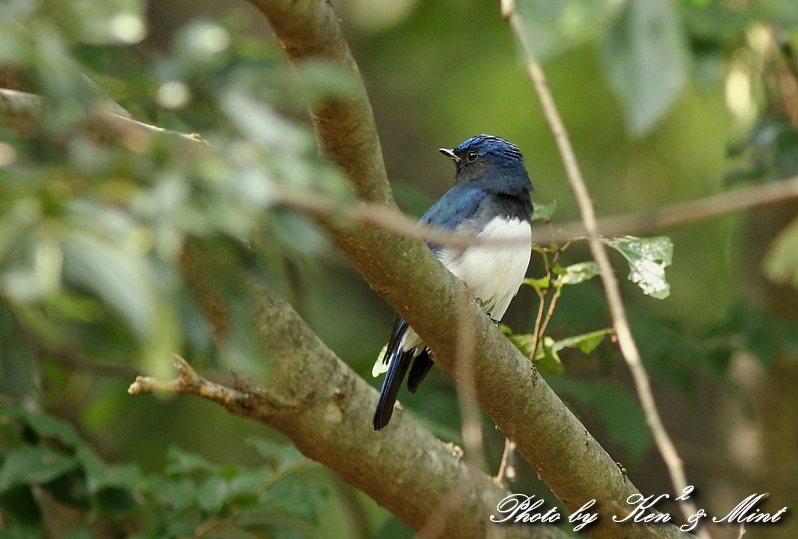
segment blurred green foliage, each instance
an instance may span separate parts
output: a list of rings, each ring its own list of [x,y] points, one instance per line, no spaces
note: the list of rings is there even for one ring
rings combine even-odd
[[[250,439],[264,463],[260,468],[243,468],[232,464],[215,465],[200,456],[172,447],[166,455],[167,463],[162,473],[144,475],[136,464],[113,465],[105,463],[96,452],[69,424],[43,413],[30,412],[20,407],[5,405],[0,408],[2,463],[0,467],[0,494],[7,526],[1,537],[33,537],[43,535],[48,509],[43,492],[52,497],[51,506],[59,503],[85,510],[89,516],[83,526],[70,530],[71,536],[88,537],[104,536],[97,530],[112,529],[114,535],[144,539],[178,538],[190,536],[229,536],[236,531],[239,537],[313,537],[319,522],[316,510],[327,502],[328,493],[303,480],[299,472],[313,465],[290,446],[273,444],[262,439]]]
[[[349,189],[337,170],[317,157],[305,104],[350,91],[352,80],[319,61],[289,68],[275,43],[247,32],[264,24],[259,17],[181,12],[185,24],[159,47],[147,38],[161,23],[146,10],[169,9],[136,0],[12,0],[0,3],[0,72],[42,98],[42,125],[27,133],[0,129],[0,400],[0,506],[5,537],[41,536],[50,508],[39,493],[84,515],[69,537],[133,535],[140,537],[225,536],[354,536],[353,514],[379,537],[403,537],[409,533],[363,496],[349,492],[303,460],[281,439],[262,440],[263,430],[201,403],[127,398],[124,389],[138,370],[168,378],[171,353],[182,353],[200,367],[264,375],[269,363],[251,330],[253,299],[241,293],[240,283],[255,276],[289,298],[322,338],[364,377],[389,332],[392,314],[333,252],[307,217],[277,204],[282,189],[309,191],[347,204]],[[793,0],[730,2],[715,0],[518,0],[518,8],[563,114],[600,215],[607,215],[694,198],[745,182],[777,181],[798,174],[798,129],[785,84],[798,79],[798,8]],[[536,216],[552,224],[577,217],[549,131],[541,116],[509,30],[492,2],[441,0],[398,1],[390,10],[375,9],[369,0],[351,0],[338,6],[370,92],[397,200],[410,214],[421,214],[451,183],[452,173],[433,151],[484,131],[508,137],[522,148],[535,186]],[[626,283],[631,324],[649,372],[674,401],[698,404],[706,380],[735,395],[730,368],[739,351],[756,357],[766,373],[781,354],[798,355],[796,323],[748,301],[746,267],[761,266],[774,281],[796,284],[796,225],[783,229],[764,261],[747,261],[740,219],[726,218],[673,231],[668,238],[608,238],[618,269],[658,302]],[[507,320],[517,347],[534,358],[555,389],[628,466],[635,482],[636,465],[652,457],[650,436],[611,339],[606,305],[583,241],[562,252],[545,246]],[[230,305],[230,329],[219,361],[200,308],[180,273],[181,253],[190,242],[202,242],[219,260],[220,271],[207,277]],[[402,401],[408,412],[445,440],[459,442],[459,412],[449,378],[434,371],[415,396]],[[115,102],[141,121],[201,138],[93,128],[99,110],[124,113]],[[537,302],[544,293],[546,302],[559,298],[533,355]],[[503,440],[486,421],[486,449],[493,465],[499,460]],[[533,471],[522,471],[513,487],[527,493],[543,493]],[[682,428],[671,406],[665,420]]]

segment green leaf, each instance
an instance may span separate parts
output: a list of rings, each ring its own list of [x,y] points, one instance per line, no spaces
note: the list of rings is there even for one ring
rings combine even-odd
[[[195,504],[197,488],[193,481],[185,477],[178,480],[169,480],[158,476],[151,478],[150,487],[153,493],[157,498],[159,504],[172,506],[178,512],[184,511]]]
[[[611,85],[620,99],[626,113],[627,125],[631,133],[638,136],[644,135],[658,122],[673,105],[687,82],[688,49],[684,32],[671,0],[630,0],[623,12],[607,34],[602,44],[603,64]]]
[[[265,469],[258,469],[256,470],[249,470],[239,474],[229,482],[230,496],[236,496],[249,495],[254,493],[256,489],[265,483],[272,475],[272,471]]]
[[[508,338],[513,345],[526,357],[530,356],[532,352],[533,338],[533,334],[517,334],[507,333]]]
[[[281,444],[260,438],[247,438],[246,442],[254,447],[258,454],[265,459],[275,463],[275,472],[280,472],[294,466],[307,459],[291,444]]]
[[[538,59],[545,61],[569,49],[601,35],[618,15],[626,0],[516,0],[516,9],[523,22],[528,40]]]
[[[798,219],[796,219],[781,231],[772,242],[770,249],[764,260],[763,267],[764,271],[769,278],[775,282],[781,284],[790,284],[798,289]]]
[[[107,488],[132,489],[136,488],[141,478],[141,472],[136,464],[110,465],[104,462],[91,447],[83,446],[76,453],[76,457],[81,463],[86,474],[86,483],[89,490],[95,493]]]
[[[598,268],[596,263],[592,261],[588,261],[571,265],[565,268],[558,267],[554,268],[555,273],[559,274],[558,283],[565,285],[572,285],[581,283],[592,278],[598,274]]]
[[[605,336],[614,332],[614,329],[604,329],[571,337],[557,341],[554,345],[555,350],[560,351],[566,348],[579,348],[584,354],[588,354],[595,350],[603,340]]]
[[[325,490],[316,485],[311,485],[299,480],[294,476],[289,476],[280,480],[260,496],[259,501],[262,505],[275,508],[289,515],[294,516],[313,523],[317,521],[317,510],[329,501]]]
[[[179,349],[180,337],[174,308],[154,281],[152,268],[144,257],[94,234],[83,231],[74,231],[64,240],[64,266],[65,280],[77,288],[89,290],[122,315],[142,343],[144,365],[155,377],[168,377],[171,371],[168,359],[173,352]],[[84,206],[76,209],[84,214],[79,217],[85,219],[94,214],[98,219],[111,213]]]
[[[550,281],[549,277],[543,277],[538,279],[530,278],[525,278],[522,283],[528,285],[538,290],[548,289]]]
[[[163,472],[169,475],[185,475],[193,472],[200,471],[215,473],[219,470],[218,466],[211,463],[201,456],[186,452],[175,446],[171,446],[167,453],[168,464],[165,468]]]
[[[631,236],[615,236],[611,237],[601,237],[601,241],[607,245],[619,251],[628,261],[630,268],[629,279],[640,286],[644,293],[658,299],[665,299],[670,293],[670,286],[665,279],[665,268],[672,263],[673,249],[673,244],[669,237],[663,236],[648,238],[639,238]]]
[[[551,338],[545,335],[539,344],[534,360],[537,370],[543,374],[558,375],[564,373],[564,368],[554,346],[556,342]],[[532,334],[508,334],[508,339],[525,357],[529,357],[532,353],[532,348],[534,339]]]
[[[211,475],[204,481],[197,491],[197,502],[199,507],[204,510],[209,512],[219,508],[223,504],[227,497],[228,492],[226,482],[220,477],[216,475]]]
[[[12,524],[10,531],[0,527],[0,539],[13,538],[27,539],[31,537],[42,537],[42,517],[41,510],[33,494],[32,489],[26,486],[18,486],[0,494],[0,505],[3,511],[5,521]],[[11,533],[11,530],[18,533]]]
[[[538,370],[541,374],[560,375],[565,371],[564,367],[559,357],[555,341],[550,337],[544,335],[535,358],[535,364]]]
[[[34,413],[20,407],[11,405],[0,405],[0,422],[6,419],[14,419],[24,423],[40,436],[53,438],[66,445],[71,447],[75,447],[84,443],[72,427],[71,425],[53,417],[42,413]]]
[[[311,149],[314,141],[306,131],[287,121],[266,104],[258,101],[239,91],[229,91],[222,98],[222,109],[232,121],[249,140],[266,148],[291,154]]]
[[[6,457],[0,470],[0,492],[4,492],[15,486],[22,485],[39,485],[49,482],[77,467],[77,462],[75,458],[43,446],[26,447],[11,453]]]
[[[556,208],[556,201],[546,204],[538,204],[533,202],[534,211],[533,212],[533,221],[538,219],[542,220],[547,221],[551,220],[555,212]]]

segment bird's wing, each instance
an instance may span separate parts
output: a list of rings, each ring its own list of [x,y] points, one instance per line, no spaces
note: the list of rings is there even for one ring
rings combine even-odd
[[[488,194],[484,191],[466,184],[460,184],[452,188],[437,201],[421,218],[420,224],[426,224],[436,227],[454,231],[462,226],[464,222],[473,217]],[[443,247],[431,242],[427,242],[431,250],[437,255]]]

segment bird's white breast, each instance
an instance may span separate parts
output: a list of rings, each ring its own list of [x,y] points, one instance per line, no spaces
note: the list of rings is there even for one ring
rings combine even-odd
[[[531,255],[531,224],[527,221],[497,217],[490,221],[478,235],[480,239],[486,240],[486,243],[460,250],[443,248],[438,255],[444,265],[467,285],[471,293],[482,301],[484,310],[494,319],[500,320],[519,288],[525,275]],[[491,239],[523,238],[523,243],[501,244],[491,245]]]
[[[465,248],[443,248],[436,254],[447,269],[463,281],[474,296],[480,298],[484,310],[495,320],[501,319],[521,285],[529,263],[531,252],[531,226],[528,221],[496,217],[476,236],[487,241],[487,243]],[[421,345],[422,341],[410,327],[399,345],[404,350],[409,350]],[[521,238],[522,242],[518,242],[490,245],[491,239]],[[375,376],[388,369],[378,358],[379,369],[375,366]]]

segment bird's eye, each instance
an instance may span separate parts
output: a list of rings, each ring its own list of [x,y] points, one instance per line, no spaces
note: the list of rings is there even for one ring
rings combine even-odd
[[[472,162],[476,160],[478,156],[477,152],[476,152],[472,150],[467,153],[466,158],[467,162]]]

